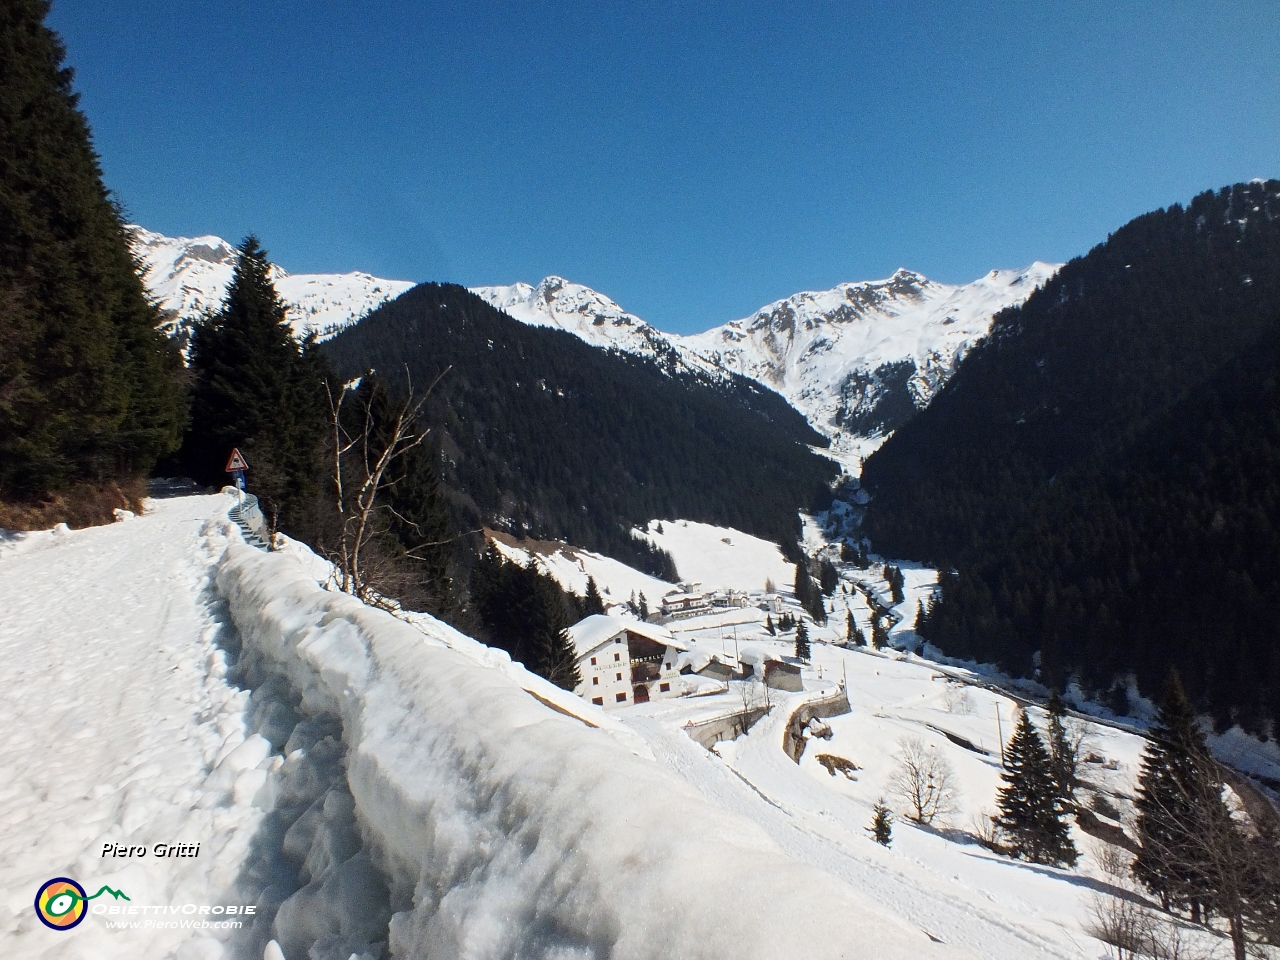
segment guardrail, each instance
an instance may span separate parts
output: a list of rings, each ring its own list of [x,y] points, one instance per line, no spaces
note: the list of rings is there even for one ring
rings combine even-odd
[[[223,491],[239,497],[239,502],[229,510],[228,515],[241,529],[246,543],[264,550],[269,550],[269,542],[270,532],[256,496],[242,492],[233,487],[224,487]]]

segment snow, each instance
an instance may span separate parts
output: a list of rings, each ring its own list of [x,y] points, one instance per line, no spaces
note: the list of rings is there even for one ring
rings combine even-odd
[[[0,803],[5,813],[0,835],[0,935],[6,956],[65,960],[179,956],[190,959],[220,956],[222,931],[163,930],[109,931],[100,916],[89,916],[73,932],[55,934],[41,926],[31,906],[36,891],[49,877],[75,877],[93,894],[103,883],[124,891],[135,905],[254,903],[228,897],[264,813],[260,789],[273,762],[268,744],[248,732],[243,714],[250,694],[227,682],[224,643],[229,637],[209,581],[226,539],[238,536],[225,517],[230,497],[204,496],[151,502],[147,515],[100,528],[7,535],[0,555],[0,688],[4,690],[4,720],[0,742]],[[202,846],[196,858],[102,857],[103,844],[198,843]]]
[[[841,284],[831,290],[802,292],[761,308],[752,315],[685,337],[661,332],[596,290],[552,276],[533,286],[527,283],[472,288],[472,292],[521,322],[565,330],[598,347],[623,350],[686,369],[715,374],[742,374],[781,394],[832,442],[827,454],[836,458],[852,475],[885,438],[883,434],[863,435],[842,426],[838,416],[869,408],[883,396],[883,384],[870,386],[861,398],[842,396],[851,378],[872,376],[883,364],[911,363],[908,391],[919,408],[927,404],[955,370],[967,350],[989,331],[993,316],[1007,306],[1021,303],[1061,266],[1036,261],[1022,270],[994,270],[967,285],[940,284],[912,271],[900,270],[888,279]]]
[[[1075,870],[1037,867],[1000,857],[977,844],[970,833],[973,819],[994,808],[999,776],[997,709],[1001,712],[1004,736],[1010,734],[1015,703],[1003,694],[947,680],[932,664],[919,660],[837,648],[816,641],[812,664],[803,668],[804,693],[770,692],[774,710],[745,736],[707,753],[682,732],[685,724],[738,713],[743,709],[742,682],[732,681],[728,693],[700,698],[654,701],[615,714],[647,739],[655,755],[707,798],[758,823],[790,855],[844,881],[938,939],[985,957],[1093,958],[1104,955],[1104,947],[1085,932],[1093,892],[1101,886],[1094,841],[1076,832],[1083,863]],[[957,812],[930,828],[910,824],[889,787],[899,740],[916,736],[940,750],[955,771],[959,797]],[[853,712],[825,719],[833,734],[831,741],[811,741],[797,766],[781,749],[782,735],[794,710],[808,699],[836,690],[844,680]],[[1085,774],[1101,788],[1121,794],[1132,793],[1142,741],[1132,734],[1105,727],[1092,727],[1087,746],[1115,762],[1114,770],[1089,765]],[[883,795],[895,813],[892,847],[883,849],[868,838],[872,804]],[[758,635],[743,643],[745,659],[790,659],[792,644]],[[853,779],[830,775],[817,759],[818,754],[836,755],[858,765]],[[987,756],[957,746],[940,731],[959,736],[988,751]],[[719,654],[719,641],[706,640],[694,650]],[[1043,724],[1043,713],[1033,708],[1033,717]]]
[[[579,657],[584,656],[601,644],[626,630],[681,651],[689,649],[684,643],[674,638],[670,632],[663,627],[631,618],[605,615],[590,615],[569,628],[569,635]]]
[[[579,596],[585,596],[589,576],[595,580],[603,599],[610,603],[625,603],[634,595],[644,594],[651,606],[677,586],[645,574],[612,558],[563,543],[547,541],[517,541],[504,535],[496,535],[490,540],[504,557],[526,566],[535,561],[540,569],[554,577],[563,588]]]
[[[142,263],[144,284],[166,313],[170,314],[169,328],[174,331],[195,321],[205,312],[219,309],[233,274],[236,250],[219,237],[170,238],[133,225],[127,227],[135,254]],[[375,308],[416,285],[412,282],[380,279],[364,273],[330,274],[290,274],[277,267],[272,271],[276,289],[289,308],[289,318],[295,335],[301,338],[314,331],[323,338],[356,321]]]
[[[877,957],[955,956],[840,881],[786,857],[754,823],[711,805],[671,773],[630,753],[607,734],[545,709],[501,672],[485,668],[447,646],[447,628],[410,624],[321,588],[294,559],[232,544],[217,579],[252,660],[265,672],[285,677],[310,714],[339,719],[347,753],[347,781],[370,856],[390,878],[390,951],[397,956],[692,957],[821,957],[846,955],[849,944],[874,943]],[[321,912],[341,906],[337,895],[315,902]]]
[[[703,590],[730,589],[752,592],[765,591],[767,581],[772,580],[778,589],[790,589],[794,583],[795,569],[782,555],[778,545],[733,529],[687,520],[651,520],[644,531],[635,531],[651,543],[671,553],[681,576],[686,582],[699,583]],[[650,594],[648,598],[652,606],[657,598]]]
[[[1097,958],[1105,949],[1087,933],[1092,897],[1110,882],[1099,867],[1096,842],[1076,832],[1082,863],[1067,871],[1000,858],[975,842],[973,822],[995,806],[1001,737],[1010,735],[1018,703],[977,670],[886,652],[835,647],[843,622],[812,628],[812,662],[801,666],[802,693],[769,692],[773,709],[745,735],[708,752],[685,732],[689,724],[721,723],[764,697],[760,685],[681,677],[692,694],[605,713],[425,614],[396,618],[324,588],[327,566],[297,542],[272,555],[245,545],[226,513],[234,498],[220,495],[151,501],[143,515],[105,527],[0,536],[0,673],[6,713],[1,743],[0,930],[8,956],[65,960],[407,957],[824,957],[865,950],[875,957]],[[56,875],[123,890],[133,905],[245,904],[258,911],[241,929],[113,928],[97,913],[66,934],[42,928],[30,906],[35,889]],[[743,608],[673,623],[686,662],[793,660],[793,636],[768,637],[758,608]],[[902,738],[917,737],[943,754],[957,777],[957,810],[929,828],[909,823],[889,784]],[[1131,730],[1089,722],[1085,750],[1106,762],[1084,764],[1085,800],[1098,792],[1129,817],[1143,741]],[[798,765],[781,748],[795,709],[843,688],[853,712],[825,719],[833,738],[809,741]],[[106,844],[200,843],[198,858],[102,857]],[[888,850],[867,838],[872,804],[884,795],[897,816]],[[1236,731],[1214,741],[1274,776],[1274,757]],[[908,594],[929,589],[931,571],[904,567]],[[828,774],[819,753],[848,761],[851,777]],[[869,590],[885,592],[874,569],[859,573]]]
[[[834,458],[856,477],[863,461],[886,439],[883,433],[862,434],[843,426],[840,418],[868,410],[884,397],[886,388],[874,374],[883,365],[910,363],[908,392],[918,408],[927,404],[955,370],[964,355],[990,328],[992,317],[1003,308],[1020,303],[1060,267],[1036,261],[1022,270],[994,270],[967,285],[940,284],[905,269],[886,279],[841,284],[831,290],[801,292],[761,308],[752,315],[688,337],[664,333],[591,288],[551,275],[538,283],[472,287],[471,292],[523,323],[565,330],[596,347],[621,350],[655,360],[665,369],[689,371],[719,379],[738,373],[778,392],[832,443],[818,452]],[[169,315],[171,333],[190,326],[203,312],[218,309],[232,274],[235,250],[219,237],[171,238],[130,225],[134,251],[142,263],[146,287]],[[291,275],[277,267],[273,275],[296,334],[329,336],[415,285],[411,282],[380,279],[363,273]]]

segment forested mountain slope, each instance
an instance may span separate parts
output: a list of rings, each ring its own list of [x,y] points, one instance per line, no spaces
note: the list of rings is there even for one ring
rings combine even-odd
[[[653,518],[678,517],[730,526],[779,542],[794,542],[800,531],[797,509],[822,504],[837,468],[807,448],[825,442],[781,397],[744,378],[664,372],[653,360],[591,346],[569,333],[517,322],[460,286],[424,284],[386,304],[325,344],[323,349],[344,377],[375,367],[391,384],[403,384],[406,366],[419,390],[449,366],[430,403],[428,421],[439,425],[443,479],[468,524],[484,521],[517,534],[561,539],[653,568],[628,530]]]
[[[1134,220],[1084,257],[1072,261],[1021,307],[1006,310],[927,410],[902,428],[867,464],[864,479],[873,496],[866,525],[877,551],[957,567],[921,632],[951,654],[995,660],[1022,674],[1039,666],[1049,683],[1077,675],[1094,687],[1132,670],[1144,693],[1154,694],[1169,665],[1180,666],[1190,692],[1217,720],[1264,732],[1280,715],[1280,651],[1274,634],[1280,611],[1280,180],[1237,185]]]

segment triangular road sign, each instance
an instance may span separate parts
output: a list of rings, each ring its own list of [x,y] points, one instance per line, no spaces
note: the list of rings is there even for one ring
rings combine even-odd
[[[226,472],[245,471],[249,469],[248,465],[238,448],[233,448],[225,469]]]

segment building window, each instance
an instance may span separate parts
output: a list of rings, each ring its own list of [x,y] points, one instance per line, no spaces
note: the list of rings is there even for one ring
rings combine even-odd
[[[660,692],[670,692],[670,683],[664,682],[659,685]]]
[[[593,704],[599,706],[603,706],[603,697],[595,697],[591,699]]]
[[[616,678],[619,682],[620,681],[622,680],[622,676],[621,672],[616,674]]]
[[[620,692],[616,694],[616,702],[625,702],[627,698],[626,692]]]
[[[615,662],[620,660],[620,655],[619,653],[615,653],[614,658],[615,656]]]
[[[597,659],[596,657],[592,657],[590,661],[591,665],[593,665],[593,666],[597,664]]]
[[[619,644],[623,641],[621,637],[617,637],[616,639],[615,637],[615,643]]]
[[[669,670],[671,669],[671,664],[667,661],[664,665],[664,669]]]
[[[598,685],[599,681],[599,680],[598,676],[593,676],[592,680],[593,684],[594,685]]]

